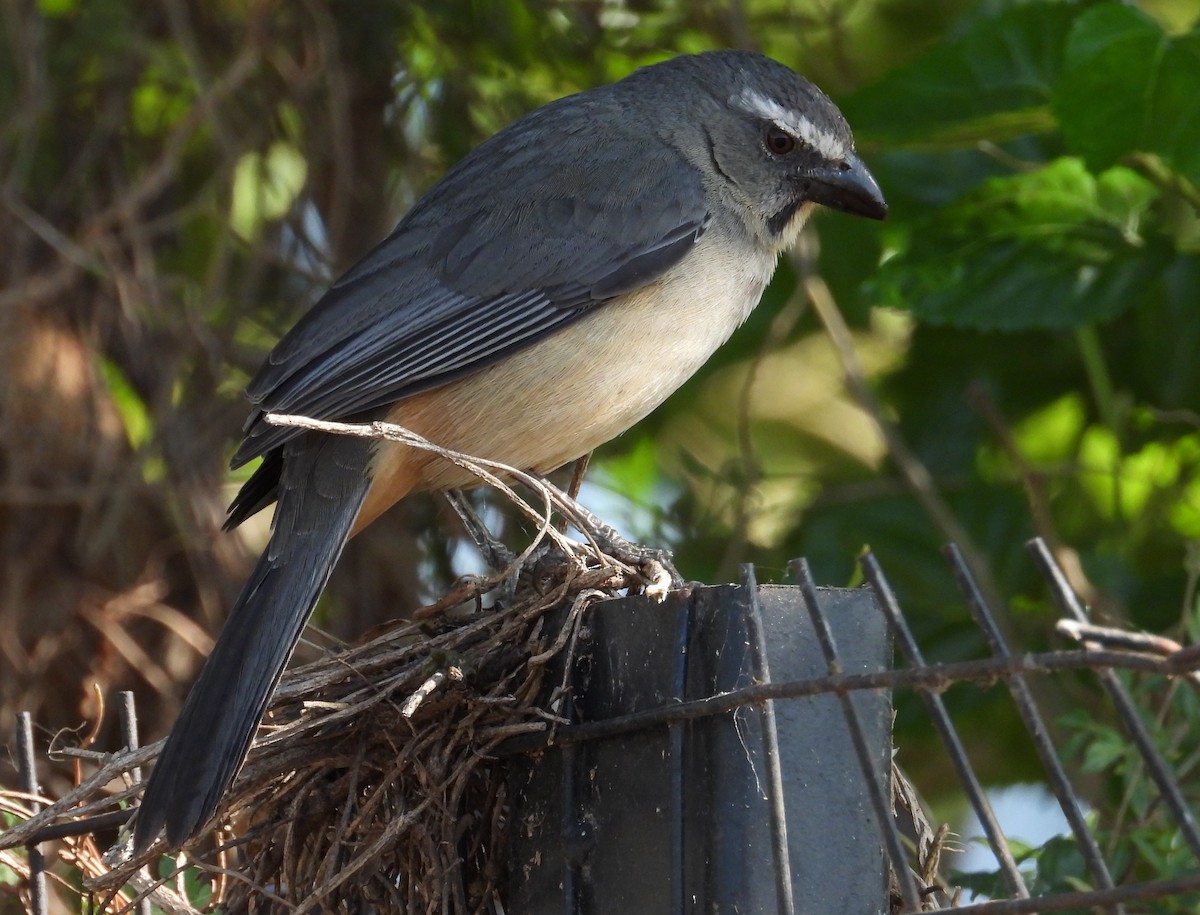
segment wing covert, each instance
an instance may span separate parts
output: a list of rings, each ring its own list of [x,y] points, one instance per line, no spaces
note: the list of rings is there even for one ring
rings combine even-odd
[[[288,412],[324,419],[356,418],[477,370],[564,327],[592,309],[655,280],[680,261],[703,234],[709,219],[700,175],[674,150],[662,143],[661,155],[640,157],[637,169],[607,150],[626,148],[613,135],[629,128],[614,113],[621,105],[601,96],[583,107],[550,105],[480,145],[425,196],[386,239],[338,281],[279,343],[248,387],[246,396],[258,407],[246,423],[246,437],[233,460],[234,467],[273,450],[297,432],[262,423],[263,412]],[[579,147],[561,160],[573,164],[548,176],[539,167],[546,142]],[[591,129],[580,130],[581,117]]]

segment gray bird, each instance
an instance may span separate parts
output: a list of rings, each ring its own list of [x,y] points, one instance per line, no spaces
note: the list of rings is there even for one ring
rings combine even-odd
[[[227,529],[276,501],[272,538],[241,593],[149,779],[135,822],[134,847],[144,851],[165,828],[168,846],[177,848],[204,827],[244,758],[265,706],[348,537],[411,491],[472,486],[476,481],[457,466],[404,446],[268,425],[267,411],[346,421],[382,419],[400,424],[447,448],[543,473],[580,457],[642,419],[695,372],[747,317],[816,204],[879,220],[887,213],[880,189],[855,152],[851,131],[835,105],[811,83],[773,60],[749,52],[722,51],[678,57],[637,71],[616,83],[554,101],[508,126],[470,153],[419,201],[384,241],[344,275],[277,345],[246,390],[254,408],[232,466],[264,458],[231,506]]]

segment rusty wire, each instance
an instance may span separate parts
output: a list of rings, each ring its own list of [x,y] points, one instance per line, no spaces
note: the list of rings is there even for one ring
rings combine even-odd
[[[500,912],[501,875],[487,870],[509,819],[501,774],[505,757],[544,748],[550,738],[565,752],[585,741],[727,713],[745,705],[831,694],[839,696],[862,770],[894,877],[892,913],[911,913],[945,906],[973,915],[1017,915],[1085,908],[1122,914],[1130,903],[1200,892],[1200,874],[1124,884],[1114,877],[1086,820],[1079,814],[1078,797],[1026,680],[1073,671],[1096,671],[1193,860],[1200,866],[1200,833],[1177,776],[1159,751],[1117,670],[1161,674],[1195,687],[1196,650],[1093,625],[1043,543],[1034,540],[1029,547],[1069,625],[1059,629],[1083,640],[1078,650],[1021,654],[1006,642],[959,553],[950,546],[945,554],[969,609],[991,645],[992,658],[927,664],[879,562],[868,553],[860,559],[865,578],[901,652],[905,667],[845,674],[804,562],[791,566],[828,663],[828,675],[793,682],[764,682],[728,693],[595,723],[570,724],[553,712],[554,683],[544,682],[545,661],[571,648],[571,633],[546,631],[545,617],[555,606],[578,604],[565,618],[576,626],[589,601],[638,585],[630,570],[593,555],[591,562],[551,565],[560,577],[547,591],[544,562],[506,609],[462,611],[396,629],[369,643],[289,674],[273,704],[271,720],[222,811],[231,829],[215,843],[194,845],[187,860],[221,878],[227,906],[247,907],[252,896],[311,911],[365,895],[399,911],[426,911],[435,899],[450,911]],[[1092,877],[1090,888],[1039,896],[1032,894],[941,698],[946,688],[963,682],[1004,686],[1013,698]],[[925,840],[914,853],[891,815],[920,802],[903,799],[894,773],[890,792],[848,697],[857,690],[913,690],[921,698],[994,854],[1008,897],[961,904],[946,877],[936,874],[945,831],[924,826]],[[0,850],[86,832],[127,816],[119,807],[137,796],[136,768],[153,759],[158,745],[111,755],[81,754],[102,761],[96,773],[73,792],[38,812],[33,790],[22,807],[10,792],[5,807],[25,820],[0,835]],[[178,890],[140,870],[147,861],[110,859],[107,868],[90,876],[89,887],[116,910],[134,904],[122,887],[139,887],[168,912],[196,912]],[[424,875],[401,887],[354,877],[369,871]],[[757,594],[751,568],[743,579],[745,594]],[[37,880],[36,856],[28,855],[28,873]],[[135,727],[127,720],[128,743],[136,745]]]

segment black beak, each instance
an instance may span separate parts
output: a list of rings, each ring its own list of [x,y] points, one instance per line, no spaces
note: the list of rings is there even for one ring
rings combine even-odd
[[[888,208],[877,182],[857,155],[850,153],[843,162],[829,165],[809,172],[804,178],[809,184],[806,197],[812,201],[833,209],[877,220],[885,220]]]

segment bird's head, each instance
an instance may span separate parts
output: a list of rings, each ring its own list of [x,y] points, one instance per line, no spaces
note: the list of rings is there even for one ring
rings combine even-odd
[[[670,130],[673,140],[704,176],[707,184],[739,211],[754,233],[779,251],[791,245],[814,204],[874,219],[884,219],[888,210],[878,184],[856,153],[850,128],[836,105],[813,84],[777,61],[750,52],[719,51],[675,59],[659,66],[673,71],[664,74],[663,85],[677,97],[671,117],[688,120]],[[696,93],[696,106],[688,105],[685,93]],[[671,100],[660,94],[659,103]]]

